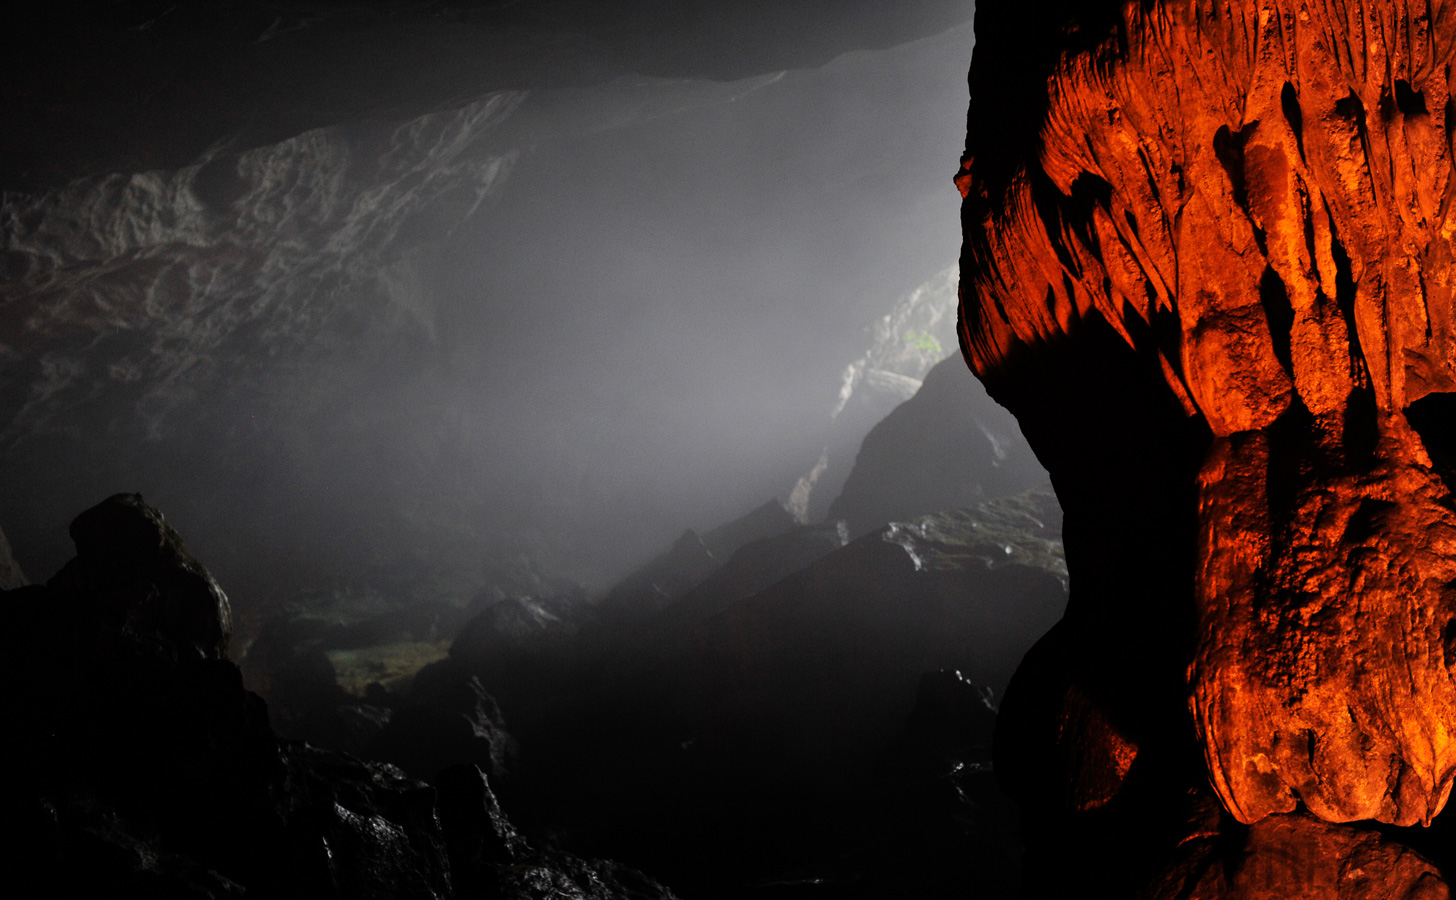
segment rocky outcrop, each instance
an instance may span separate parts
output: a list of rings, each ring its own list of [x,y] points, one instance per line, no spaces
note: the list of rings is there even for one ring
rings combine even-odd
[[[244,689],[240,671],[223,653],[228,635],[224,595],[162,517],[136,495],[119,495],[80,515],[71,527],[79,556],[47,584],[0,593],[12,626],[0,659],[6,684],[16,687],[10,707],[10,746],[25,777],[14,792],[19,830],[11,842],[12,858],[28,860],[32,896],[112,896],[415,898],[482,896],[509,898],[673,898],[670,891],[632,869],[533,846],[507,822],[479,768],[448,767],[432,785],[408,777],[396,767],[276,738],[261,699]],[[483,717],[485,701],[476,690],[474,711]]]
[[[411,702],[394,711],[387,723],[362,752],[366,757],[395,764],[414,777],[432,780],[444,770],[457,765],[472,765],[498,782],[506,776],[516,749],[515,741],[506,730],[498,705],[475,677],[434,685],[411,696]]]
[[[741,548],[751,543],[772,538],[794,529],[798,523],[779,500],[770,500],[752,511],[701,536],[691,529],[684,532],[669,550],[659,555],[625,578],[610,590],[602,602],[605,608],[626,613],[657,612],[675,603],[715,573]]]
[[[1030,655],[1004,701],[1002,735],[1009,755],[1046,753],[1038,780],[1066,787],[1054,797],[1021,792],[1044,819],[1056,808],[1089,815],[1155,783],[1177,792],[1183,760],[1198,754],[1223,805],[1246,824],[1301,807],[1329,822],[1428,823],[1445,805],[1456,771],[1456,683],[1451,673],[1456,564],[1448,421],[1456,388],[1452,252],[1451,48],[1456,47],[1456,9],[1448,4],[1239,2],[1067,3],[980,3],[963,191],[963,351],[991,393],[1016,414],[1063,501],[1072,592],[1066,617],[1044,650]]]
[[[147,505],[139,494],[118,494],[82,513],[71,523],[70,534],[78,555],[46,583],[50,592],[72,605],[79,626],[93,635],[159,642],[167,653],[183,658],[225,659],[232,622],[231,608],[225,594],[158,511]]]
[[[828,508],[829,519],[847,521],[851,537],[858,537],[891,522],[974,504],[986,499],[1015,494],[1046,484],[1046,477],[1009,413],[988,398],[958,358],[951,357],[935,365],[915,394],[884,417],[866,436],[841,493]]]
[[[890,744],[876,769],[876,796],[880,800],[873,856],[875,864],[864,880],[869,890],[862,895],[948,897],[964,894],[971,885],[978,896],[1017,897],[1020,848],[1014,831],[1015,807],[996,786],[991,763],[991,748],[997,710],[992,692],[953,669],[923,674],[914,705],[903,732]]]
[[[1065,604],[1055,500],[1045,493],[1004,501],[894,524],[853,542],[697,626],[690,636],[692,664],[682,690],[696,752],[724,767],[788,773],[791,779],[840,779],[868,769],[910,713],[923,672],[954,668],[1000,692],[1026,647],[1061,614]]]

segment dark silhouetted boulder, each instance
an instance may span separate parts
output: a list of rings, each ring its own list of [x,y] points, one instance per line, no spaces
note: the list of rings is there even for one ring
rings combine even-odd
[[[728,560],[740,549],[748,544],[782,534],[794,528],[799,523],[780,501],[772,499],[744,515],[709,531],[702,536],[703,543],[720,562]]]
[[[890,522],[971,505],[986,499],[1015,494],[1048,484],[1047,477],[1022,435],[1015,419],[987,395],[958,356],[941,361],[928,373],[918,391],[877,424],[866,436],[842,491],[829,507],[829,519],[847,521],[851,537],[858,537]]]
[[[204,567],[193,557],[160,512],[147,505],[139,494],[118,494],[79,515],[69,527],[78,555],[46,584],[52,591],[88,608],[82,616],[96,632],[148,635],[164,643],[177,655],[219,659],[225,655],[232,624],[229,600]]]
[[[957,670],[941,670],[921,676],[913,710],[905,731],[888,752],[890,758],[925,754],[966,755],[990,758],[996,718],[996,707],[991,689],[975,684]]]
[[[699,535],[690,529],[682,534],[671,548],[625,578],[609,592],[602,602],[603,609],[620,614],[636,615],[657,612],[668,607],[707,578],[721,566],[722,561],[712,553]]]

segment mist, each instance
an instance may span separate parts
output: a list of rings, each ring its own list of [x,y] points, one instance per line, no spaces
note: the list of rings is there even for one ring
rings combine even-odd
[[[717,81],[620,73],[598,83],[497,92],[411,119],[366,118],[233,153],[216,146],[184,168],[86,178],[43,193],[5,195],[8,306],[24,326],[6,346],[9,467],[27,474],[4,487],[5,525],[24,567],[42,578],[70,555],[64,525],[75,511],[116,490],[138,490],[167,514],[227,586],[244,617],[297,592],[363,588],[469,599],[498,567],[521,561],[601,590],[688,528],[706,529],[792,490],[827,452],[832,474],[816,487],[812,507],[821,517],[867,429],[905,397],[861,387],[858,407],[839,417],[848,366],[905,334],[885,331],[884,319],[914,293],[942,356],[951,353],[958,196],[952,184],[964,127],[971,5],[964,4],[958,26],[884,49],[852,50],[815,64]]]

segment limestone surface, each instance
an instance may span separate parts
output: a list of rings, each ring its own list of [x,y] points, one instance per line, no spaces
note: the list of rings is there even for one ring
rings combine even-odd
[[[1170,748],[1196,738],[1218,797],[1244,823],[1303,807],[1322,820],[1425,824],[1444,807],[1456,774],[1456,503],[1452,496],[1456,399],[1452,146],[1456,3],[1401,0],[1184,0],[1082,3],[987,1],[979,6],[968,143],[963,169],[962,341],[966,357],[996,398],[1015,411],[1064,501],[1071,598],[1062,639],[1072,644],[1056,678],[1025,674],[1020,702],[1032,721],[1074,721],[1092,703],[1122,743]],[[1124,753],[1080,753],[1058,777],[1113,787],[1127,775],[1075,772]]]

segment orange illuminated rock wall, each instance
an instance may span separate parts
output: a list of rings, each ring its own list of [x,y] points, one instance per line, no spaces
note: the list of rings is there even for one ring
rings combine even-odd
[[[1456,2],[1392,0],[1153,0],[1125,3],[982,0],[978,15],[967,155],[963,173],[962,335],[966,357],[996,398],[1016,413],[1064,501],[1072,596],[1065,621],[1030,654],[1008,696],[998,764],[1021,800],[1089,811],[1200,755],[1227,811],[1246,824],[1303,806],[1328,822],[1426,823],[1445,805],[1456,774],[1456,479],[1456,311],[1453,307],[1453,67],[1456,63]]]

